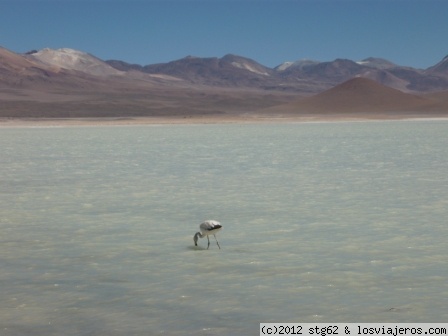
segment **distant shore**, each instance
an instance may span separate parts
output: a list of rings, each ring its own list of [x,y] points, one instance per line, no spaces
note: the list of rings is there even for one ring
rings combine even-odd
[[[326,122],[370,121],[403,120],[448,120],[448,114],[401,114],[340,114],[280,115],[243,115],[245,114],[237,115],[233,114],[225,115],[176,116],[138,117],[119,117],[87,118],[0,118],[0,127],[59,127],[82,126],[116,126],[139,125],[161,125],[216,124],[226,124],[289,123]]]

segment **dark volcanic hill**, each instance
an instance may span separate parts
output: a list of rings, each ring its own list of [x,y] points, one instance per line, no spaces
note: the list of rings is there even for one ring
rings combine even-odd
[[[177,77],[195,84],[202,84],[229,87],[259,87],[261,83],[270,81],[273,73],[272,70],[250,59],[233,55],[227,55],[221,58],[204,58],[189,56],[169,63],[149,65],[143,67],[144,72],[152,74],[163,74]]]
[[[331,62],[321,62],[316,64],[312,64],[304,67],[291,67],[287,69],[282,73],[283,77],[295,77],[310,80],[327,82],[332,84],[335,83],[339,83],[351,78],[361,73],[366,68],[363,66],[350,60],[342,59],[337,59]]]
[[[448,54],[444,59],[435,65],[427,69],[426,72],[428,74],[438,76],[444,76],[448,77]]]
[[[120,71],[129,71],[133,70],[138,71],[143,71],[143,66],[136,64],[131,64],[124,61],[116,60],[109,60],[105,62],[116,69]]]

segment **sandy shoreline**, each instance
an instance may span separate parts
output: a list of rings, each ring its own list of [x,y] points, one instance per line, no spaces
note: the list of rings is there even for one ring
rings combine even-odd
[[[93,126],[115,126],[148,125],[219,124],[238,124],[279,123],[299,123],[322,122],[339,122],[362,121],[410,120],[448,120],[448,114],[361,114],[357,115],[349,114],[316,114],[312,115],[300,115],[296,116],[286,115],[216,115],[198,116],[140,117],[86,118],[0,118],[0,128],[8,127],[48,127]]]

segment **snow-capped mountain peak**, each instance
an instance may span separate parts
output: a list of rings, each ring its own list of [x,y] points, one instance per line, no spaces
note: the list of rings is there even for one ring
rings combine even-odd
[[[283,71],[290,67],[295,63],[293,62],[288,61],[286,62],[285,62],[281,64],[275,68],[278,71]]]
[[[70,70],[74,70],[101,76],[118,75],[124,73],[117,70],[112,67],[98,58],[87,53],[69,48],[63,48],[55,50],[50,48],[46,48],[30,54],[31,57],[45,64]]]
[[[233,66],[237,68],[246,70],[256,74],[266,76],[270,76],[270,74],[267,69],[267,68],[258,63],[251,59],[235,55],[230,54],[226,54],[221,60],[229,63]]]
[[[385,59],[379,58],[370,57],[356,62],[357,64],[377,69],[387,69],[392,68],[397,66],[393,63]]]
[[[306,59],[301,59],[293,62],[289,61],[283,63],[276,67],[275,68],[276,71],[281,72],[286,70],[290,68],[297,68],[301,69],[307,66],[319,64],[320,62],[312,60]]]
[[[252,66],[251,64],[243,62],[231,62],[232,65],[238,68],[245,69],[254,73],[256,73],[262,75],[269,76],[269,74],[267,72],[263,71],[261,71]]]

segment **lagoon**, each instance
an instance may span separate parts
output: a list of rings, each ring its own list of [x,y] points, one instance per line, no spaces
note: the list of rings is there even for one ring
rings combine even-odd
[[[0,268],[0,332],[4,335],[258,335],[260,322],[446,322],[448,318],[448,222],[448,122],[441,120],[418,121],[336,122],[276,124],[177,125],[142,126],[0,128]],[[221,251],[212,237],[209,251],[206,239],[200,239],[197,249],[192,240],[201,220],[218,219],[224,228],[218,235]]]

